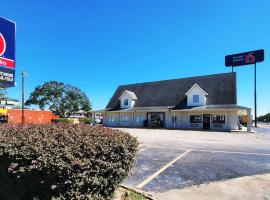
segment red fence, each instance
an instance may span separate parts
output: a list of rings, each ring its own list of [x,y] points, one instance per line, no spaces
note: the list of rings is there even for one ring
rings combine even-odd
[[[31,124],[46,124],[51,122],[51,119],[58,118],[57,116],[53,115],[53,113],[49,111],[35,110],[26,110],[24,111],[25,119],[25,123]],[[22,122],[22,110],[18,109],[9,109],[8,112],[8,123],[12,123],[17,124]]]

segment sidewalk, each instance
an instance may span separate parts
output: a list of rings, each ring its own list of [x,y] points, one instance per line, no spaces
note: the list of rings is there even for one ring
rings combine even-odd
[[[162,193],[156,193],[155,195],[161,200],[190,200],[188,199],[197,200],[211,200],[215,199],[224,200],[243,200],[241,199],[250,200],[270,200],[270,174],[261,174],[263,175],[258,175],[242,177],[223,181],[212,182],[204,184],[197,186],[193,186],[182,189],[169,190],[169,191]]]

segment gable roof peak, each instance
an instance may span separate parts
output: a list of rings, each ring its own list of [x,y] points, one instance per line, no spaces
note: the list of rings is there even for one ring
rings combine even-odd
[[[127,93],[131,98],[133,100],[137,100],[137,97],[135,93],[131,91],[127,90],[126,90],[121,94],[122,95],[118,98],[121,99],[123,95]]]
[[[204,90],[196,83],[194,84],[193,85],[185,94],[187,96],[193,89],[193,88],[197,87],[206,95],[208,95],[208,93]]]

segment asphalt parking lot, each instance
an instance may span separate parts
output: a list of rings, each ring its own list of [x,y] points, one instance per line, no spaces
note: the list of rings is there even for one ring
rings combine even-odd
[[[197,185],[214,181],[231,179],[233,178],[270,173],[270,134],[239,133],[217,132],[174,130],[142,129],[123,129],[139,139],[141,145],[138,154],[130,175],[123,183],[127,186],[136,187],[149,192],[165,192],[169,190],[183,188],[189,186]]]

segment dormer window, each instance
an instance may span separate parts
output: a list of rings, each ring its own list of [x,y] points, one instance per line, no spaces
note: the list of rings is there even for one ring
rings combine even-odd
[[[127,106],[128,106],[128,99],[124,99],[124,105]]]
[[[199,103],[199,95],[193,95],[193,103]]]
[[[205,105],[206,103],[206,98],[208,94],[205,90],[202,89],[199,85],[195,83],[186,93],[185,95],[187,96],[187,106],[198,106]]]
[[[125,90],[119,98],[120,102],[120,108],[124,109],[128,108],[132,108],[134,106],[135,102],[137,99],[137,97],[135,93],[131,91]]]

